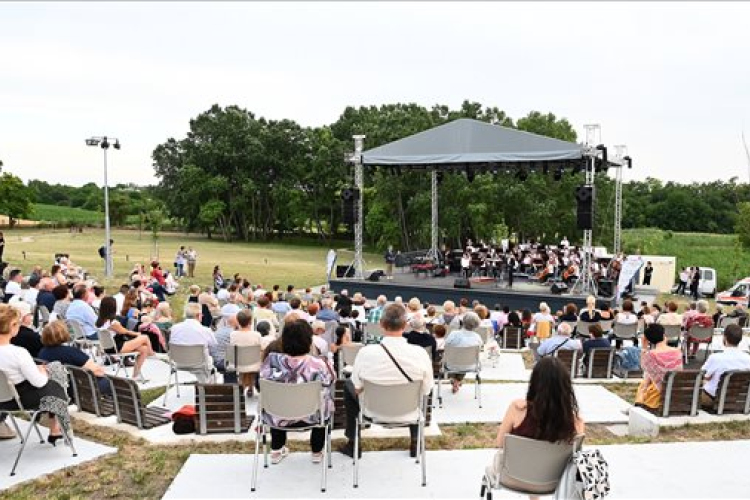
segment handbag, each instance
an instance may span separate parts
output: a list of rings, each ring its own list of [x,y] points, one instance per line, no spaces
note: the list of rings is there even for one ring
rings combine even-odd
[[[639,386],[636,396],[635,403],[652,409],[658,409],[661,404],[661,394],[656,384],[652,381],[644,379]]]

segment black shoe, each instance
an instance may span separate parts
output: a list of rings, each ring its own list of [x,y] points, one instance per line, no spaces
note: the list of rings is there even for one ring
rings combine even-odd
[[[346,443],[338,446],[337,449],[338,452],[352,458],[354,457],[354,443],[351,441],[347,441]],[[361,458],[362,456],[362,450],[360,446],[358,457]]]
[[[48,443],[53,445],[53,447],[56,447],[56,441],[57,441],[63,437],[62,435],[50,435],[52,434],[48,435],[47,441]]]

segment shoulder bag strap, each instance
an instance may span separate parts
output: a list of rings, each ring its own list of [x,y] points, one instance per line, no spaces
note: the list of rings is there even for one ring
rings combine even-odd
[[[408,382],[413,382],[413,379],[406,373],[393,356],[387,348],[382,342],[380,345],[391,359],[400,372],[404,375]]]
[[[566,343],[571,339],[569,338],[564,341],[565,342],[560,343],[557,347],[548,353],[543,356],[544,357],[552,356],[558,350]]]

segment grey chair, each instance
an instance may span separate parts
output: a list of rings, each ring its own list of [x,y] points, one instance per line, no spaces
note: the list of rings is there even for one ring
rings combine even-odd
[[[613,327],[612,338],[618,341],[631,340],[634,344],[637,340],[638,330],[638,324],[636,323],[630,324],[614,323]]]
[[[492,490],[502,488],[513,492],[531,496],[548,495],[554,493],[565,469],[574,453],[580,449],[584,436],[578,436],[573,443],[551,443],[509,434],[504,437],[503,451],[497,455],[493,465],[488,467],[482,479],[480,495],[492,500]]]
[[[450,374],[475,374],[475,397],[478,401],[479,408],[482,408],[481,395],[481,365],[480,358],[481,346],[455,347],[446,344],[442,360],[440,374],[440,380],[438,384],[438,405],[442,408],[441,382],[447,378]]]
[[[90,339],[86,336],[85,331],[81,323],[76,320],[68,319],[65,322],[71,335],[72,343],[76,346],[83,350],[88,350],[92,358],[96,359],[97,351],[100,351],[99,345],[99,341]]]
[[[665,338],[670,345],[679,346],[682,336],[682,331],[680,325],[663,325]]]
[[[339,378],[344,378],[346,366],[353,366],[359,352],[364,346],[364,344],[356,343],[345,345],[340,346],[339,361]]]
[[[417,450],[416,463],[421,463],[421,485],[426,487],[426,464],[425,425],[426,419],[427,397],[422,395],[422,381],[418,380],[394,385],[382,385],[362,378],[363,390],[359,396],[360,412],[356,421],[356,427],[354,449],[354,473],[353,486],[357,489],[358,483],[360,440],[360,430],[365,423],[373,423],[387,428],[406,427],[412,425],[418,425]]]
[[[331,419],[325,419],[325,401],[322,382],[320,380],[296,384],[276,382],[260,379],[260,392],[257,409],[257,422],[259,430],[255,440],[254,462],[251,486],[251,491],[256,492],[258,466],[261,440],[263,445],[264,463],[264,468],[268,467],[267,433],[273,428],[290,432],[299,432],[321,427],[325,429],[325,443],[323,449],[321,491],[325,493],[327,485],[327,469],[332,467],[331,456]],[[282,420],[297,421],[316,414],[318,423],[299,427],[274,426],[264,421],[264,415],[272,416]]]
[[[711,350],[714,332],[714,327],[704,327],[697,325],[693,325],[689,330],[683,344],[684,363],[687,364],[689,347],[690,349],[689,343],[693,343],[687,341],[688,336],[693,338],[697,342],[706,344],[705,355],[704,362],[708,357]]]
[[[127,379],[128,373],[126,367],[126,360],[130,360],[134,362],[138,355],[138,352],[130,353],[120,353],[120,352],[114,339],[114,333],[108,329],[99,329],[99,342],[104,358],[116,366],[115,376],[119,375],[120,370],[123,370]]]
[[[231,372],[244,373],[241,368],[242,367],[257,364],[261,362],[261,349],[260,345],[252,346],[247,346],[231,344],[226,348],[225,367],[226,371]]]
[[[22,444],[15,459],[10,475],[14,476],[19,462],[28,441],[33,428],[36,432],[41,444],[45,442],[38,427],[38,421],[41,411],[37,408],[25,408],[22,403],[15,386],[9,380],[5,372],[0,371],[0,413],[8,413],[11,422],[18,436],[23,436],[14,415],[19,413],[25,416],[29,422],[29,426],[25,434],[21,439]],[[73,441],[72,436],[62,427],[65,443],[69,445],[72,451],[73,458],[78,456]]]
[[[363,339],[363,343],[367,344],[374,343],[378,343],[382,340],[383,334],[381,327],[378,323],[366,323],[364,329]]]
[[[164,396],[163,404],[166,405],[167,398],[169,391],[172,386],[172,377],[174,377],[174,384],[177,390],[177,397],[180,397],[179,390],[180,385],[178,377],[178,371],[186,371],[195,375],[199,383],[204,383],[213,382],[213,377],[215,370],[211,364],[205,346],[200,344],[190,345],[171,344],[170,342],[168,352],[168,363],[170,367],[170,373],[168,377],[167,386]]]

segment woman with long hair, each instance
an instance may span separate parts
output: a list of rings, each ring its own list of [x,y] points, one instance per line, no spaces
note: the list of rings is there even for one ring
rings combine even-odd
[[[488,475],[495,485],[499,472],[499,467],[501,463],[505,436],[509,434],[552,443],[573,443],[576,437],[584,433],[585,425],[579,414],[579,408],[569,373],[561,361],[554,357],[543,357],[536,364],[531,375],[526,398],[513,401],[509,406],[498,430],[496,442],[500,449],[496,455],[494,465],[488,468]]]
[[[120,316],[129,319],[133,318],[138,319],[140,312],[137,306],[138,300],[139,298],[137,289],[131,288],[127,293],[124,298],[122,310],[120,312]]]
[[[108,329],[115,333],[114,340],[118,348],[119,352],[123,354],[137,352],[138,354],[133,375],[134,380],[140,378],[142,382],[144,381],[141,370],[146,358],[154,354],[148,336],[137,332],[130,331],[123,327],[116,318],[117,307],[116,300],[112,297],[104,297],[102,300],[96,325],[99,329]]]

